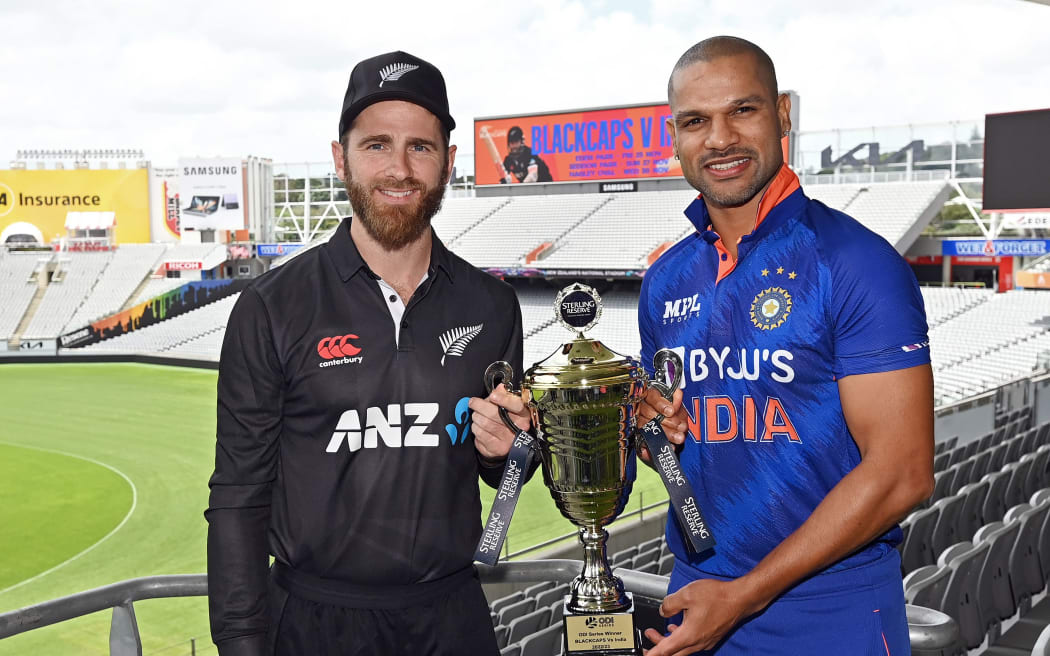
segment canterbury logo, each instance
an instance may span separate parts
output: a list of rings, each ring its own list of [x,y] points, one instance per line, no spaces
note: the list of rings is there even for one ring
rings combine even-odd
[[[386,81],[397,81],[405,74],[419,68],[419,66],[410,64],[398,63],[396,64],[391,64],[381,69],[379,73],[381,80],[379,85],[381,88]]]
[[[482,331],[483,324],[479,324],[475,326],[467,326],[454,328],[447,331],[438,338],[441,345],[443,353],[441,360],[441,365],[444,366],[446,357],[450,355],[455,356],[462,356],[466,347],[470,342],[474,338]]]
[[[350,334],[345,335],[332,337],[325,337],[318,343],[317,348],[318,354],[324,359],[329,360],[339,357],[343,357],[354,356],[360,353],[361,349],[348,342],[353,339],[359,339],[358,335]]]

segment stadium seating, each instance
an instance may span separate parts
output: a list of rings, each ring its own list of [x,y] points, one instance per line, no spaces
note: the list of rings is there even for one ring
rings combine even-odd
[[[212,348],[221,347],[221,338],[230,314],[239,294],[233,294],[180,315],[174,319],[164,321],[84,347],[82,351],[122,353],[149,352],[164,355],[178,355],[186,357],[199,357]]]
[[[6,340],[13,335],[38,289],[36,281],[31,279],[33,273],[41,263],[50,260],[52,254],[37,252],[8,252],[7,249],[0,248],[0,320],[0,340]]]
[[[439,237],[448,245],[461,235],[509,202],[509,198],[501,197],[486,198],[482,197],[473,198],[447,198],[443,201],[441,209],[432,219],[432,226]]]
[[[855,218],[867,227],[882,236],[893,245],[902,250],[911,245],[901,242],[917,222],[922,214],[926,213],[938,196],[945,192],[946,184],[943,180],[934,182],[878,183],[863,186],[853,198],[841,209]],[[806,193],[813,193],[820,185],[811,185],[806,188]]]
[[[569,583],[544,582],[490,601],[489,608],[502,654],[515,654],[537,656],[557,655],[562,653],[562,623],[564,598],[569,592]],[[636,545],[632,545],[612,554],[609,560],[614,569],[620,567],[660,574],[665,576],[669,574],[673,558],[668,552],[665,538],[660,536]]]
[[[664,243],[673,243],[694,230],[682,214],[685,207],[697,196],[695,190],[678,191],[640,192],[625,194],[575,194],[463,199],[447,199],[441,211],[432,220],[437,232],[455,252],[479,267],[508,267],[531,266],[547,268],[633,270],[648,268],[648,257]],[[946,190],[944,181],[931,182],[812,185],[805,192],[836,209],[844,210],[902,251],[921,228],[919,221],[930,216],[937,199]],[[526,256],[544,244],[551,244],[534,262],[526,262]]]
[[[87,297],[65,325],[63,332],[67,332],[87,325],[94,320],[105,317],[120,311],[131,295],[135,291],[157,266],[158,260],[165,250],[165,246],[161,244],[132,244],[119,247]]]
[[[546,242],[555,242],[601,206],[609,202],[610,196],[602,194],[568,194],[554,197],[542,196],[516,197],[507,202],[451,243],[452,250],[475,266],[484,267],[515,266],[524,263],[524,257]]]
[[[1044,653],[1032,651],[1050,621],[1050,600],[1047,596],[1047,584],[1050,579],[1050,455],[1050,422],[1022,431],[1032,416],[1027,413],[1003,415],[1001,424],[993,433],[943,452],[972,454],[935,474],[937,483],[931,505],[910,515],[901,526],[907,533],[901,548],[907,601],[943,611],[956,619],[962,636],[954,653],[1017,654]]]
[[[615,195],[555,244],[552,254],[541,261],[543,268],[570,268],[633,269],[648,268],[647,256],[665,242],[674,242],[694,229],[682,214],[683,210],[696,196],[696,192],[688,190],[671,192],[645,192]]]
[[[149,280],[134,300],[132,304],[139,304],[178,288],[187,283],[187,279],[178,278],[156,277]]]
[[[113,257],[112,252],[60,253],[55,256],[56,268],[39,305],[23,333],[24,338],[54,338],[58,336],[99,280]]]
[[[922,287],[921,291],[926,311],[928,325],[931,329],[942,324],[951,319],[994,297],[996,293],[992,290],[959,288],[955,287]]]

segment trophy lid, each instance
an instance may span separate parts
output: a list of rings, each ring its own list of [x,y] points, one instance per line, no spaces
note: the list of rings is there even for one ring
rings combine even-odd
[[[579,283],[575,283],[562,289],[556,297],[554,304],[555,314],[558,320],[566,329],[576,332],[579,339],[583,339],[583,332],[595,326],[601,317],[603,307],[600,296],[594,288]]]
[[[585,338],[582,332],[593,327],[601,317],[602,307],[600,296],[592,287],[576,283],[561,290],[555,301],[555,311],[561,325],[576,333],[576,338],[560,347],[552,354],[529,369],[525,375],[525,386],[535,389],[571,388],[622,383],[644,377],[644,371],[635,359],[614,352],[599,341]]]

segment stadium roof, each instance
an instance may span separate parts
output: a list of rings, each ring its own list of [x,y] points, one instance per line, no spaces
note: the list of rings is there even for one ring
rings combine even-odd
[[[115,223],[115,212],[111,211],[81,212],[77,211],[72,211],[67,213],[64,227],[68,230],[90,230],[111,229]]]

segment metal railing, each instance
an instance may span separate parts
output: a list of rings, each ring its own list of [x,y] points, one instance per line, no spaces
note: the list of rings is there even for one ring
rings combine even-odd
[[[0,639],[9,637],[92,613],[113,609],[109,636],[110,656],[142,656],[142,645],[134,610],[134,602],[149,599],[207,595],[207,579],[205,574],[148,577],[128,580],[9,612],[0,615]],[[534,583],[546,581],[569,582],[582,571],[582,560],[553,559],[504,563],[494,566],[477,565],[482,583]],[[908,605],[907,613],[911,646],[915,650],[941,650],[957,644],[960,630],[952,618],[932,609]],[[635,594],[654,599],[665,597],[669,577],[620,568],[613,572],[622,579],[626,590]]]

